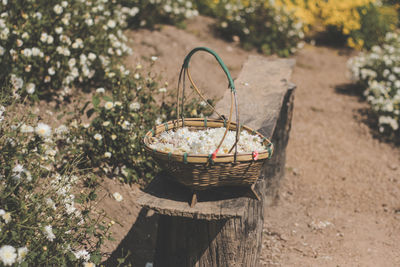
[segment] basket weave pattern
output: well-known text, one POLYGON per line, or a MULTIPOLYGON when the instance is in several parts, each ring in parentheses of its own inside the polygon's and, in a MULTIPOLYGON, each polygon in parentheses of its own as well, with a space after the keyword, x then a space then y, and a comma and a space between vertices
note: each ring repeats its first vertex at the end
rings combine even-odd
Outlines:
MULTIPOLYGON (((193 189, 199 190, 219 186, 248 186, 254 184, 258 177, 262 166, 265 160, 271 157, 273 150, 273 144, 259 133, 246 126, 241 126, 242 130, 248 131, 250 133, 255 134, 263 138, 263 143, 268 149, 259 153, 257 160, 254 160, 254 156, 250 153, 237 154, 235 163, 235 154, 226 154, 220 155, 214 160, 210 159, 210 155, 202 154, 195 154, 193 155, 187 154, 186 159, 184 154, 170 153, 159 151, 154 151, 150 146, 153 140, 152 136, 158 136, 164 131, 182 126, 182 121, 178 120, 178 126, 176 121, 172 121, 157 126, 154 130, 147 133, 144 139, 145 147, 146 151, 152 155, 154 159, 160 166, 164 170, 169 173, 171 178, 184 185, 193 189)), ((226 121, 210 119, 206 120, 199 118, 185 118, 185 126, 193 130, 198 129, 225 127, 226 121)), ((236 130, 236 124, 231 122, 230 130, 236 130)))
POLYGON ((265 160, 270 158, 273 152, 273 146, 271 142, 259 133, 248 127, 239 124, 239 115, 234 82, 227 68, 220 57, 215 52, 208 48, 203 47, 199 47, 194 49, 186 56, 179 76, 177 100, 177 120, 167 122, 157 126, 146 134, 144 138, 144 146, 146 151, 151 154, 156 162, 169 174, 171 178, 182 184, 195 190, 206 189, 210 187, 225 186, 251 186, 257 181, 263 164, 265 160), (220 119, 184 118, 182 113, 185 97, 185 80, 187 76, 193 88, 203 100, 208 104, 205 98, 195 84, 190 74, 189 67, 189 62, 192 55, 198 51, 204 51, 213 55, 216 59, 224 71, 227 77, 231 91, 231 106, 228 121, 212 107, 215 113, 219 115, 220 119), (153 138, 158 136, 165 131, 178 129, 180 127, 187 127, 194 131, 209 128, 216 128, 225 127, 226 129, 223 137, 213 154, 208 155, 204 154, 172 153, 152 149, 151 144, 156 140, 153 138), (252 153, 237 153, 237 145, 240 137, 239 133, 242 129, 254 135, 258 135, 266 148, 265 150, 252 153), (224 140, 228 130, 236 131, 236 139, 234 144, 227 154, 217 154, 224 140), (232 122, 232 115, 234 105, 236 113, 236 123, 232 122), (182 94, 180 97, 180 86, 182 80, 182 94))

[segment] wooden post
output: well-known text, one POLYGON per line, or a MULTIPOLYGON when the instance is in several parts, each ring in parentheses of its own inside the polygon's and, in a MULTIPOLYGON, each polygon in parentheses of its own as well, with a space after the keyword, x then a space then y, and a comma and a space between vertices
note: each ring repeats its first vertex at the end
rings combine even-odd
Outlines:
MULTIPOLYGON (((264 222, 264 208, 276 194, 284 170, 285 152, 290 126, 294 86, 288 83, 294 61, 285 59, 269 60, 262 57, 251 56, 244 66, 236 82, 238 94, 241 123, 256 129, 276 143, 275 154, 269 163, 264 165, 259 179, 253 188, 262 201, 248 197, 249 188, 218 188, 210 190, 197 192, 197 204, 191 208, 188 204, 192 192, 188 189, 169 181, 165 175, 157 176, 138 200, 139 204, 160 214, 158 229, 154 266, 169 267, 192 267, 218 267, 227 266, 253 267, 257 266, 262 244, 262 230, 264 222)), ((225 97, 217 104, 217 110, 227 110, 229 98, 225 97)))
MULTIPOLYGON (((161 215, 159 221, 158 225, 157 243, 154 262, 154 266, 256 266, 257 260, 261 246, 261 240, 263 216, 263 207, 262 202, 255 199, 251 199, 247 197, 241 197, 239 201, 233 201, 227 200, 223 201, 227 206, 223 208, 227 212, 218 219, 211 220, 207 213, 211 214, 216 212, 213 210, 222 207, 217 204, 206 207, 199 207, 199 210, 206 212, 202 214, 194 212, 190 217, 181 216, 161 215), (247 203, 247 207, 242 206, 243 201, 247 203)), ((199 206, 205 203, 198 203, 195 207, 199 206)))

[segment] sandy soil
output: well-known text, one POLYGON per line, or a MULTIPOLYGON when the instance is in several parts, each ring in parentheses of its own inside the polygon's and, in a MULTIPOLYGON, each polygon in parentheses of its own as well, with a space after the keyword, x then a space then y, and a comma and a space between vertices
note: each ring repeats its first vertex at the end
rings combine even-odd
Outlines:
MULTIPOLYGON (((292 80, 298 86, 295 96, 295 105, 292 129, 287 152, 287 173, 281 185, 280 198, 274 206, 266 209, 261 266, 400 266, 400 245, 398 241, 400 234, 400 149, 375 139, 368 125, 367 105, 348 84, 350 80, 346 76, 346 62, 349 56, 347 52, 329 48, 307 46, 295 56, 297 61, 292 80)), ((133 43, 134 53, 127 61, 133 69, 138 63, 149 64, 149 57, 155 55, 159 57, 153 70, 169 82, 171 91, 175 86, 178 73, 184 57, 193 47, 202 45, 214 48, 226 62, 235 77, 239 73, 241 66, 250 53, 239 48, 233 43, 227 43, 214 37, 208 27, 210 19, 198 18, 190 23, 185 31, 166 25, 159 31, 141 30, 127 33, 133 43)), ((113 229, 116 242, 108 243, 104 251, 114 252, 107 266, 115 266, 115 259, 130 250, 132 254, 128 259, 136 266, 143 266, 152 256, 156 231, 157 215, 143 212, 135 203, 138 188, 108 180, 103 183, 101 206, 109 212, 109 216, 119 223, 113 229), (116 190, 124 196, 123 202, 116 202, 111 196, 116 190)), ((193 61, 193 71, 200 87, 211 97, 220 98, 226 88, 225 76, 218 68, 212 57, 196 57, 193 61)))
MULTIPOLYGON (((129 31, 125 34, 131 39, 133 50, 133 54, 127 58, 126 64, 134 69, 137 64, 150 65, 150 56, 157 56, 158 58, 153 68, 153 72, 160 76, 162 82, 168 82, 168 89, 173 91, 176 87, 180 70, 185 56, 195 47, 205 46, 213 49, 222 58, 229 69, 233 78, 237 77, 241 69, 242 65, 246 60, 249 54, 255 54, 255 52, 250 52, 240 49, 236 43, 228 43, 215 37, 211 30, 212 19, 204 17, 200 17, 188 22, 186 30, 181 30, 172 26, 164 25, 160 31, 150 31, 145 29, 137 31, 129 31)), ((225 75, 220 67, 214 57, 204 52, 199 52, 192 56, 190 63, 190 67, 191 73, 198 87, 205 93, 207 97, 218 99, 222 97, 224 92, 228 87, 228 83, 225 75)))
POLYGON ((297 63, 292 80, 297 86, 292 130, 287 151, 287 174, 282 183, 279 201, 276 206, 267 209, 264 233, 264 245, 262 261, 265 265, 296 266, 400 266, 400 253, 398 239, 400 235, 400 180, 400 152, 398 148, 374 139, 369 127, 365 124, 367 104, 360 99, 351 88, 343 89, 343 85, 350 82, 346 75, 346 63, 348 56, 340 54, 338 50, 325 48, 307 47, 296 56, 297 63))

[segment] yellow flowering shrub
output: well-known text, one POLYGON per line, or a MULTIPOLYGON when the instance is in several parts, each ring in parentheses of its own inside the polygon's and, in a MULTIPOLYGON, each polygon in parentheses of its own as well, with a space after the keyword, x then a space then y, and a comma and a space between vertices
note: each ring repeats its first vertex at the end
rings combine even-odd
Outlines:
POLYGON ((276 0, 277 4, 287 9, 304 22, 305 26, 304 32, 308 32, 309 28, 317 29, 322 26, 323 29, 334 30, 344 36, 347 41, 347 45, 354 48, 359 49, 365 48, 369 49, 374 45, 383 41, 385 33, 394 29, 397 22, 397 16, 395 7, 389 3, 383 5, 381 1, 373 0, 326 0, 322 1, 318 0, 276 0))
MULTIPOLYGON (((354 0, 350 1, 346 0, 329 0, 327 1, 321 1, 320 4, 321 16, 324 26, 333 25, 342 28, 342 32, 347 35, 353 30, 357 30, 361 28, 361 20, 359 10, 361 8, 369 5, 374 4, 375 0, 354 0)), ((367 10, 364 9, 362 11, 364 15, 367 10)))

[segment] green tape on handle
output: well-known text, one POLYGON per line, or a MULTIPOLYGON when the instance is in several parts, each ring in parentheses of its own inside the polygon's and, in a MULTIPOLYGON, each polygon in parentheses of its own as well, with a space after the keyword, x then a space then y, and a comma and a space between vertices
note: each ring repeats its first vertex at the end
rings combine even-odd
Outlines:
POLYGON ((208 155, 208 161, 212 164, 214 164, 214 160, 212 158, 212 153, 208 155))
POLYGON ((270 143, 269 144, 267 147, 268 155, 268 159, 270 159, 272 155, 272 149, 273 145, 274 144, 270 143))
POLYGON ((232 78, 228 69, 220 57, 212 50, 206 47, 197 47, 190 51, 188 55, 185 57, 183 65, 183 68, 187 69, 189 66, 189 62, 191 58, 192 55, 198 51, 204 51, 209 53, 213 55, 216 59, 224 71, 228 79, 229 83, 229 87, 234 93, 235 91, 235 87, 234 82, 232 78))

